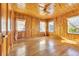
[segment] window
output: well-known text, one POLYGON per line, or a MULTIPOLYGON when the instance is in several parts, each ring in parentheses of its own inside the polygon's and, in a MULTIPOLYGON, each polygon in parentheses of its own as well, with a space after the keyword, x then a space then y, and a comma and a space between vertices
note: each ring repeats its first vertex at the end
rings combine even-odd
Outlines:
POLYGON ((1 23, 1 30, 3 34, 4 36, 6 32, 6 21, 2 16, 1 23))
MULTIPOLYGON (((1 23, 1 30, 3 34, 4 36, 6 32, 6 21, 2 16, 1 23)), ((10 31, 11 30, 10 25, 11 27, 10 23, 10 19, 8 19, 8 24, 7 22, 8 26, 8 31, 10 31)))
POLYGON ((25 21, 21 20, 17 20, 16 23, 16 30, 19 31, 25 31, 25 21))
POLYGON ((77 34, 79 34, 79 16, 74 17, 68 18, 68 33, 77 34))
POLYGON ((40 32, 45 32, 46 30, 46 26, 45 22, 40 22, 40 32))
POLYGON ((51 21, 48 23, 48 30, 49 32, 53 32, 54 30, 54 23, 55 22, 51 21))

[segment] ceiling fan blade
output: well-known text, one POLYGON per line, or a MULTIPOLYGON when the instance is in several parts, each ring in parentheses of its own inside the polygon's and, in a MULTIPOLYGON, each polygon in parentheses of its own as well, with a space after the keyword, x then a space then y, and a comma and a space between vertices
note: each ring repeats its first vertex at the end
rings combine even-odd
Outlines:
POLYGON ((47 9, 50 5, 50 3, 48 3, 49 4, 46 4, 44 9, 46 12, 47 9))
POLYGON ((45 6, 42 6, 38 4, 39 7, 43 8, 42 12, 43 10, 44 12, 49 14, 50 12, 46 10, 49 8, 49 7, 51 3, 46 3, 45 6))

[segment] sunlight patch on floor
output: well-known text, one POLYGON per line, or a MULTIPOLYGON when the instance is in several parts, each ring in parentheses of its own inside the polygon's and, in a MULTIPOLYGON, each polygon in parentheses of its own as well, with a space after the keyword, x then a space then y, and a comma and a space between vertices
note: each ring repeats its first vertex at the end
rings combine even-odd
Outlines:
POLYGON ((62 36, 63 40, 61 40, 62 43, 66 43, 73 44, 78 44, 78 42, 74 40, 67 39, 63 37, 62 36))

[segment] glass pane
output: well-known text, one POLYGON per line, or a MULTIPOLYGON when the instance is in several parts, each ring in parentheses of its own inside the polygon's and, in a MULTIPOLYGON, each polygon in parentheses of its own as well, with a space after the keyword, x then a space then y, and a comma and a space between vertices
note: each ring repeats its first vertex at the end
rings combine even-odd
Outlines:
POLYGON ((54 30, 54 22, 52 21, 48 23, 48 28, 49 32, 53 32, 54 30))
POLYGON ((1 30, 3 35, 7 34, 6 33, 6 21, 2 16, 1 23, 1 30))
POLYGON ((10 19, 9 17, 8 22, 8 29, 9 33, 11 30, 10 25, 11 27, 10 19))
POLYGON ((45 32, 46 30, 46 26, 45 22, 40 22, 40 32, 45 32))

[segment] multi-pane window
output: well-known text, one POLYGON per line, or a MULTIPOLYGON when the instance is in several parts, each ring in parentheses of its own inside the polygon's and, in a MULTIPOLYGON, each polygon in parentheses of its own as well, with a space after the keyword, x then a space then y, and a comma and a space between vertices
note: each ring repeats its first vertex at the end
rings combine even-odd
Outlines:
POLYGON ((51 21, 48 23, 48 30, 49 32, 53 32, 54 30, 54 23, 55 22, 51 21))
POLYGON ((75 17, 68 18, 68 33, 77 34, 79 34, 79 16, 75 16, 75 17))
POLYGON ((46 30, 46 23, 44 22, 40 22, 40 32, 45 32, 46 30))
POLYGON ((16 23, 16 30, 19 31, 25 31, 25 21, 21 20, 17 20, 16 23))

